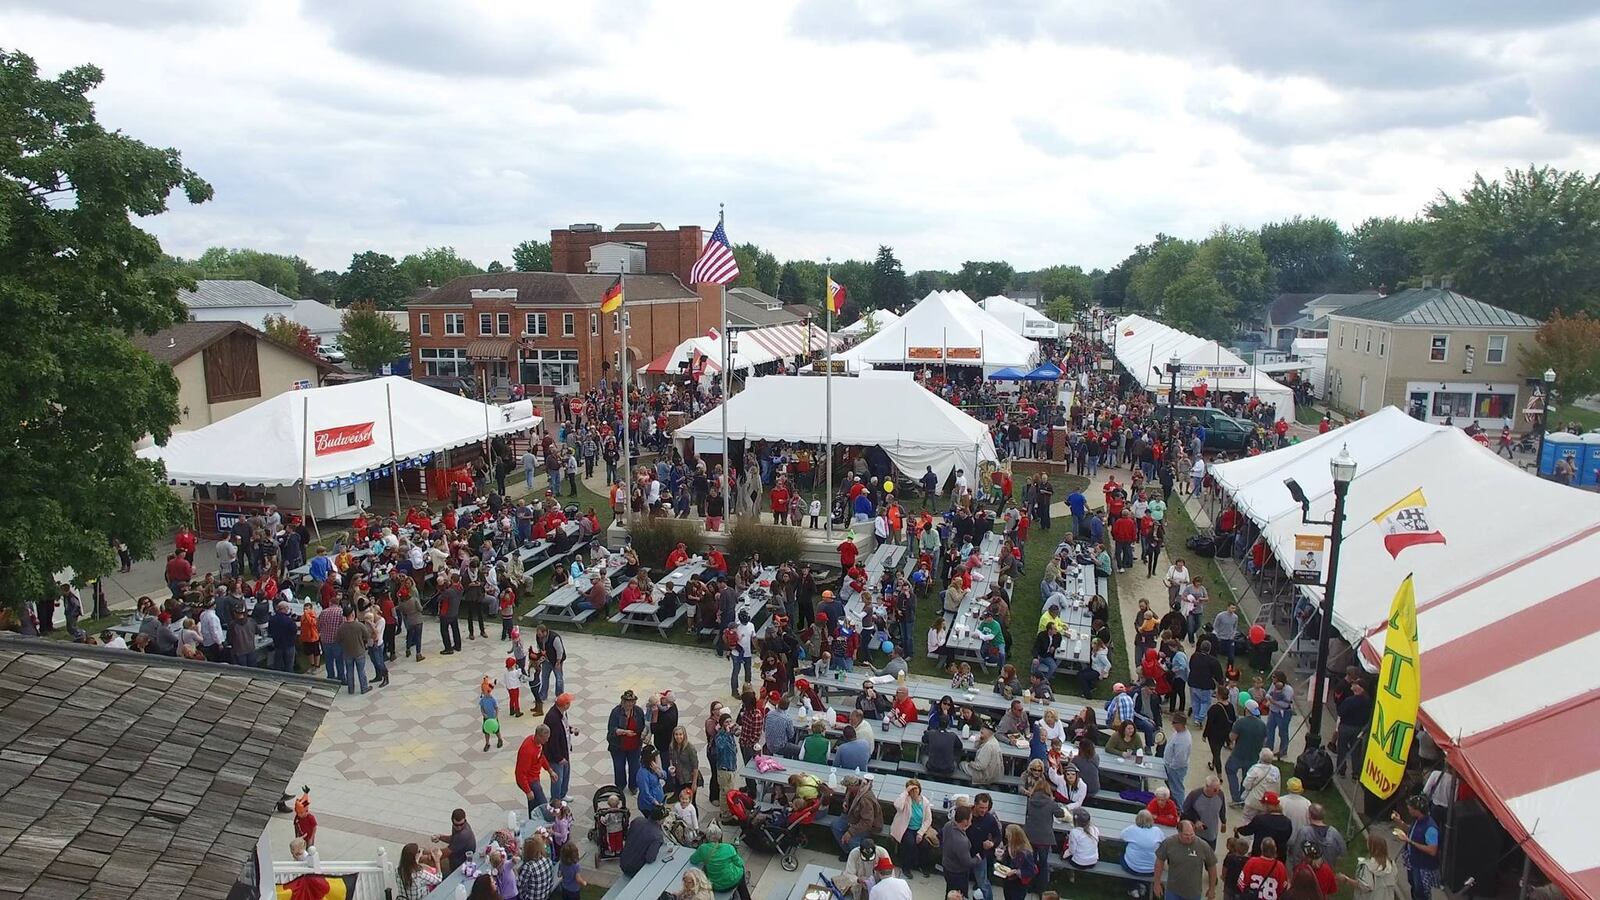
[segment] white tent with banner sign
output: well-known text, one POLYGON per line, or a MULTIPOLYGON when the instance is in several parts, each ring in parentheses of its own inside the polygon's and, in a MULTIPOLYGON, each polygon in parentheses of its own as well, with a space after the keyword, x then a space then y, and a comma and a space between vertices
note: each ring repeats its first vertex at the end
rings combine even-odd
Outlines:
POLYGON ((932 366, 939 365, 982 366, 987 372, 1011 366, 1030 370, 1038 361, 1037 345, 985 310, 960 291, 936 291, 931 293, 898 320, 838 356, 847 360, 882 365, 932 366))
MULTIPOLYGON (((1294 561, 1296 534, 1327 533, 1327 528, 1305 524, 1283 481, 1293 477, 1309 498, 1311 519, 1331 519, 1333 494, 1329 460, 1346 446, 1358 465, 1349 493, 1332 623, 1374 669, 1382 655, 1391 600, 1402 581, 1411 574, 1416 598, 1422 724, 1444 750, 1448 761, 1545 872, 1572 896, 1600 897, 1600 844, 1592 839, 1593 810, 1600 804, 1600 757, 1591 752, 1542 753, 1530 748, 1569 746, 1570 737, 1600 730, 1600 591, 1594 560, 1600 553, 1600 496, 1523 473, 1456 428, 1418 422, 1393 406, 1297 445, 1216 466, 1212 475, 1241 512, 1257 524, 1276 558, 1294 561)), ((1300 588, 1320 601, 1321 587, 1300 588)))
POLYGON ((305 484, 311 488, 325 487, 374 474, 387 474, 390 466, 405 468, 423 464, 437 452, 486 440, 488 436, 516 433, 532 429, 541 423, 528 404, 497 408, 400 377, 385 377, 335 386, 286 392, 199 430, 173 434, 165 445, 138 450, 139 457, 163 461, 169 478, 180 483, 276 487, 305 484))
POLYGON ((1178 381, 1179 390, 1191 390, 1203 383, 1209 391, 1246 394, 1275 407, 1276 416, 1293 423, 1296 417, 1293 390, 1250 365, 1239 356, 1215 341, 1202 338, 1140 315, 1129 315, 1119 320, 1112 334, 1117 361, 1148 391, 1164 396, 1170 386, 1171 376, 1166 373, 1166 366, 1175 356, 1181 365, 1178 381))
MULTIPOLYGON (((976 474, 980 462, 999 462, 987 426, 933 394, 905 372, 867 371, 856 377, 833 378, 832 440, 835 445, 880 446, 901 471, 918 478, 930 465, 942 484, 957 467, 976 474)), ((787 441, 821 445, 828 439, 827 379, 813 376, 765 376, 751 379, 727 404, 728 437, 733 440, 787 441)), ((678 429, 674 437, 695 440, 698 446, 721 445, 723 412, 716 408, 678 429)))
POLYGON ((981 301, 980 306, 1023 337, 1030 339, 1054 339, 1060 336, 1060 326, 1043 314, 1017 301, 1003 295, 993 295, 981 301))

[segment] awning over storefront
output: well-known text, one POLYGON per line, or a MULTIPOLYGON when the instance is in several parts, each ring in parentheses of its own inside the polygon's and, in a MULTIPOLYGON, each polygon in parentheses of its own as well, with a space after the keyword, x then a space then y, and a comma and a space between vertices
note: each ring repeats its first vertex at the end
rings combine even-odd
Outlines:
POLYGON ((467 358, 474 360, 507 360, 510 356, 512 342, 508 339, 476 339, 469 343, 467 349, 467 358))

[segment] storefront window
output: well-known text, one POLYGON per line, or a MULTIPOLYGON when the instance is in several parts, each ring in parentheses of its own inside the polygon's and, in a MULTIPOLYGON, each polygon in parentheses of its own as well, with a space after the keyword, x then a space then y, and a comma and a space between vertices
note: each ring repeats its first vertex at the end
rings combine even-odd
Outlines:
POLYGON ((552 387, 578 384, 578 350, 539 350, 521 352, 519 371, 520 382, 526 385, 542 385, 552 387))
POLYGON ((1435 392, 1432 396, 1432 416, 1437 418, 1452 417, 1467 417, 1471 415, 1473 395, 1467 392, 1435 392))
POLYGON ((1515 395, 1500 393, 1477 393, 1475 400, 1475 417, 1481 419, 1497 419, 1515 416, 1515 395))
POLYGON ((467 360, 465 349, 440 348, 420 348, 419 354, 424 374, 432 376, 465 376, 473 374, 472 364, 467 360))

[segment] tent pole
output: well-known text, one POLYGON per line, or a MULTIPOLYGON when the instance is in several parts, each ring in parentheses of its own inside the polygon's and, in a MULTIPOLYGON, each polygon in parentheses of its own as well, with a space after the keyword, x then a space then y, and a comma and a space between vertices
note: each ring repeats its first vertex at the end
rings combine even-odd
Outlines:
POLYGON ((825 483, 826 487, 824 512, 825 516, 825 533, 831 537, 832 500, 833 492, 833 457, 831 383, 833 370, 832 335, 833 313, 832 296, 828 286, 831 281, 831 256, 826 259, 824 294, 824 305, 826 309, 827 349, 827 369, 825 377, 825 414, 826 462, 825 483))
POLYGON ((617 313, 620 333, 619 358, 622 410, 622 456, 623 468, 626 475, 623 482, 625 488, 624 499, 624 524, 631 538, 631 493, 634 482, 634 473, 632 469, 630 436, 631 426, 628 368, 628 325, 626 312, 625 265, 620 265, 618 281, 622 298, 617 313))
POLYGON ((391 478, 393 487, 396 515, 401 510, 400 479, 393 419, 392 396, 392 386, 386 383, 385 387, 386 397, 386 409, 391 457, 391 478))
POLYGON ((725 520, 731 524, 734 517, 737 500, 732 494, 731 479, 734 469, 728 433, 728 406, 731 388, 730 372, 732 364, 726 312, 726 285, 722 283, 719 287, 721 309, 720 313, 721 365, 721 417, 723 472, 721 488, 724 495, 725 520))
POLYGON ((308 466, 310 442, 309 437, 309 396, 305 395, 303 399, 302 444, 301 514, 309 517, 308 490, 308 466))

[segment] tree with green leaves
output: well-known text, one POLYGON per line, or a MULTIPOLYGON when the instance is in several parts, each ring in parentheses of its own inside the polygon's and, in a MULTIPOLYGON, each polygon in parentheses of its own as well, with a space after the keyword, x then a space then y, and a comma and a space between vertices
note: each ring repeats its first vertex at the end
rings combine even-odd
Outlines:
MULTIPOLYGON (((1171 236, 1159 232, 1150 243, 1137 245, 1133 252, 1112 269, 1104 274, 1095 297, 1100 306, 1119 307, 1129 306, 1140 309, 1154 308, 1138 303, 1130 287, 1134 273, 1162 247, 1177 240, 1171 236)), ((1155 302, 1160 301, 1157 295, 1155 302)))
POLYGON ((781 267, 773 254, 753 243, 745 242, 732 247, 740 273, 733 286, 751 288, 775 296, 779 288, 781 279, 781 267))
POLYGON ((1533 166, 1525 170, 1507 170, 1502 180, 1488 181, 1480 174, 1458 198, 1442 193, 1425 211, 1430 224, 1424 245, 1428 274, 1453 277, 1458 290, 1475 298, 1542 320, 1556 310, 1600 312, 1600 176, 1533 166))
POLYGON ((402 330, 372 302, 366 301, 352 305, 344 311, 341 324, 343 331, 339 344, 352 366, 376 375, 384 366, 405 354, 409 336, 402 330))
POLYGON ((1349 240, 1337 222, 1323 217, 1304 217, 1297 215, 1290 219, 1263 225, 1259 232, 1259 243, 1275 276, 1277 291, 1300 293, 1333 291, 1344 288, 1349 280, 1351 265, 1349 240))
POLYGON ((1063 294, 1045 304, 1045 315, 1053 321, 1060 323, 1069 323, 1073 320, 1074 312, 1074 303, 1070 296, 1063 294))
POLYGON ((951 289, 954 278, 952 273, 942 270, 919 270, 911 275, 911 294, 913 300, 919 301, 932 292, 951 289))
POLYGON ((505 272, 506 268, 502 262, 498 260, 492 260, 485 269, 485 272, 491 274, 497 274, 505 272))
POLYGON ((177 150, 155 148, 98 123, 88 94, 104 80, 100 69, 86 64, 43 79, 33 58, 20 52, 0 52, 0 265, 0 321, 6 322, 7 362, 0 369, 0 502, 8 512, 0 533, 0 602, 12 608, 55 593, 52 574, 71 566, 79 580, 102 577, 117 565, 113 547, 120 539, 135 558, 145 558, 189 512, 165 484, 161 465, 137 458, 132 447, 147 435, 162 444, 179 418, 176 380, 169 366, 135 347, 129 334, 149 334, 188 318, 178 289, 193 286, 192 276, 168 264, 157 239, 131 220, 163 213, 174 190, 194 204, 210 199, 212 187, 183 165, 177 150))
POLYGON ((397 264, 393 257, 372 250, 353 255, 350 266, 340 282, 340 299, 348 305, 370 300, 382 309, 400 309, 408 290, 399 273, 397 264))
POLYGON ((286 296, 298 299, 301 295, 300 268, 296 263, 304 263, 297 258, 243 248, 212 247, 208 249, 192 264, 197 278, 252 281, 274 290, 286 296))
POLYGON ((513 247, 512 256, 515 267, 518 271, 531 272, 548 272, 553 270, 551 245, 548 241, 526 240, 513 247))
POLYGON ((1009 263, 1002 261, 965 261, 953 279, 953 287, 964 292, 976 302, 997 294, 1003 294, 1009 287, 1016 272, 1009 263))
MULTIPOLYGON (((847 303, 842 318, 850 321, 870 309, 879 307, 872 297, 874 268, 872 263, 862 260, 834 261, 831 265, 832 279, 846 288, 847 303)), ((817 294, 820 304, 824 280, 819 271, 817 294)))
POLYGON ((1163 318, 1172 326, 1198 336, 1221 340, 1229 339, 1234 334, 1236 319, 1236 302, 1222 283, 1198 264, 1193 264, 1175 281, 1166 287, 1162 306, 1163 318))
POLYGON ((319 344, 318 339, 312 335, 307 327, 286 316, 280 315, 270 315, 265 318, 263 331, 270 337, 286 346, 298 348, 301 352, 310 355, 315 355, 319 344))
POLYGON ((1266 303, 1269 272, 1269 265, 1256 233, 1251 230, 1221 226, 1200 245, 1192 265, 1216 280, 1233 301, 1232 315, 1241 320, 1254 321, 1266 303))
POLYGON ((1187 240, 1169 239, 1147 249, 1142 247, 1134 253, 1144 257, 1133 270, 1126 287, 1126 304, 1133 309, 1152 311, 1160 310, 1167 287, 1182 277, 1198 251, 1198 245, 1187 240))
POLYGON ((1087 304, 1092 299, 1092 282, 1090 276, 1084 272, 1079 265, 1058 265, 1046 268, 1032 274, 1031 281, 1033 286, 1040 294, 1042 303, 1046 306, 1061 298, 1065 298, 1069 309, 1075 304, 1087 304))
POLYGON ((324 302, 333 301, 337 295, 337 287, 340 276, 337 272, 316 270, 303 258, 296 256, 291 258, 298 279, 299 293, 298 298, 309 298, 324 302))
POLYGON ((421 254, 409 254, 400 261, 397 267, 397 274, 407 292, 426 286, 438 287, 455 278, 483 272, 473 262, 460 256, 453 247, 446 246, 426 249, 421 254))
POLYGON ((874 308, 898 310, 910 301, 910 286, 902 264, 896 257, 892 248, 886 245, 879 246, 873 265, 873 276, 871 292, 871 303, 874 308))
POLYGON ((1368 218, 1352 230, 1350 237, 1353 286, 1359 290, 1385 288, 1396 290, 1409 280, 1421 275, 1423 270, 1423 251, 1428 223, 1418 218, 1403 219, 1391 216, 1368 218))

